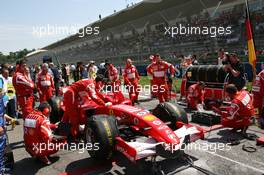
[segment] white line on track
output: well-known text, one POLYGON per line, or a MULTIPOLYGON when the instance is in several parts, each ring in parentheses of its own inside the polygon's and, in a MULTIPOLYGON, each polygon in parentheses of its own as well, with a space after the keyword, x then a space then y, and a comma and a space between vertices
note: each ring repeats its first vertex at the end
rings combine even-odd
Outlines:
MULTIPOLYGON (((236 161, 227 157, 220 155, 219 154, 204 150, 202 151, 206 151, 205 152, 210 154, 221 158, 232 162, 248 168, 261 173, 264 173, 264 170, 259 169, 255 167, 245 164, 241 162, 236 161)), ((260 164, 262 164, 261 162, 260 164)))

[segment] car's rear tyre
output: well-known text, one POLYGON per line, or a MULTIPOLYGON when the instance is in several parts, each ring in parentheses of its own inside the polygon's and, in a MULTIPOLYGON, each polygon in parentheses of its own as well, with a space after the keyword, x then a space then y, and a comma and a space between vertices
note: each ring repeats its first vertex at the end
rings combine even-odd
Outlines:
POLYGON ((102 160, 106 160, 111 159, 114 150, 115 144, 115 139, 119 134, 115 117, 111 116, 103 115, 94 115, 89 118, 86 126, 85 137, 86 143, 90 143, 92 144, 94 149, 90 150, 88 150, 88 152, 92 158, 99 161, 102 160))
POLYGON ((62 97, 52 97, 48 102, 52 109, 51 111, 50 118, 50 122, 52 123, 56 123, 60 121, 62 117, 64 112, 63 111, 61 108, 61 105, 62 97))
POLYGON ((174 104, 169 102, 166 102, 158 104, 156 108, 154 109, 152 113, 157 117, 164 122, 170 122, 170 124, 168 126, 173 130, 179 129, 177 128, 176 127, 176 122, 182 122, 188 124, 188 119, 187 114, 183 108, 176 104, 174 104))

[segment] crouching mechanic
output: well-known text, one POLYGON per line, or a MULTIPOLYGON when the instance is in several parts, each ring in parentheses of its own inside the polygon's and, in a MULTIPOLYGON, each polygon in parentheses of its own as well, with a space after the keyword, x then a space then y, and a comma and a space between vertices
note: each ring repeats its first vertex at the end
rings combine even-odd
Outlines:
POLYGON ((233 84, 230 84, 226 86, 225 92, 227 97, 230 98, 231 102, 231 106, 225 110, 227 110, 226 113, 225 113, 220 110, 215 108, 216 112, 217 112, 223 116, 221 123, 224 127, 233 128, 233 131, 242 130, 242 133, 245 134, 247 129, 250 124, 251 126, 251 118, 255 115, 254 110, 253 104, 253 100, 251 96, 248 91, 244 90, 238 91, 237 87, 233 84))
POLYGON ((79 125, 85 123, 86 118, 81 118, 82 115, 80 115, 79 106, 80 102, 82 99, 81 95, 84 93, 88 95, 96 104, 104 106, 109 106, 113 104, 111 102, 107 102, 107 103, 103 100, 104 98, 102 94, 98 91, 102 88, 102 83, 103 77, 98 75, 95 80, 91 79, 86 79, 80 80, 67 87, 65 92, 64 95, 63 103, 65 107, 65 111, 61 122, 62 127, 65 124, 70 124, 71 128, 71 136, 75 139, 77 135, 79 130, 79 125))
POLYGON ((24 138, 25 148, 28 153, 33 157, 37 158, 42 162, 47 165, 51 163, 50 162, 48 158, 48 156, 57 152, 61 145, 62 147, 64 143, 65 142, 63 137, 56 137, 52 134, 52 130, 54 130, 57 126, 54 124, 50 124, 49 119, 49 115, 51 111, 51 107, 50 106, 47 102, 42 102, 44 103, 41 103, 36 111, 32 111, 29 115, 26 116, 24 123, 24 138))
POLYGON ((204 91, 205 83, 203 82, 199 82, 197 83, 192 85, 188 88, 187 95, 186 100, 187 98, 187 105, 189 109, 196 109, 198 104, 203 104, 204 106, 204 91))
POLYGON ((258 122, 258 126, 259 124, 260 128, 264 129, 264 95, 264 70, 262 70, 257 76, 255 81, 254 81, 252 89, 253 97, 253 103, 255 110, 256 115, 258 122))

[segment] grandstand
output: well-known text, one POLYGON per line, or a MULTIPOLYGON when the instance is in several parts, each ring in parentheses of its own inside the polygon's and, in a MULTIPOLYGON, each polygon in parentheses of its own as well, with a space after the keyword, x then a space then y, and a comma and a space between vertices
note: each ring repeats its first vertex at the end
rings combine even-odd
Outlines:
MULTIPOLYGON (((244 0, 225 0, 221 1, 203 0, 186 0, 182 1, 168 0, 164 0, 158 3, 152 3, 142 2, 134 5, 112 15, 104 18, 85 27, 100 27, 100 35, 87 35, 82 38, 76 34, 44 47, 48 52, 31 55, 28 59, 31 64, 40 62, 43 55, 48 54, 56 55, 61 61, 70 63, 80 61, 87 62, 94 59, 98 63, 108 58, 117 65, 122 65, 125 58, 130 57, 134 58, 136 64, 141 64, 148 63, 146 58, 149 54, 158 52, 165 58, 176 63, 178 55, 197 54, 200 62, 212 63, 216 62, 216 59, 207 60, 207 58, 216 58, 218 55, 214 55, 219 48, 224 48, 228 51, 238 51, 241 55, 245 55, 246 41, 244 18, 245 7, 244 0), (186 36, 178 35, 174 37, 164 35, 164 26, 176 26, 178 24, 188 24, 192 26, 232 26, 232 35, 223 35, 212 38, 206 35, 188 35, 186 36)), ((255 40, 258 56, 264 55, 264 0, 249 0, 252 20, 254 28, 255 40)))

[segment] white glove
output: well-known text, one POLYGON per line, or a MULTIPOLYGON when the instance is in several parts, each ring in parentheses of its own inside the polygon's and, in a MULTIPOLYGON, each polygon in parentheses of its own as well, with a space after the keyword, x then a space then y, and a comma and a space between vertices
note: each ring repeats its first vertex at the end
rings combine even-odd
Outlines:
POLYGON ((106 102, 108 103, 105 103, 106 108, 107 107, 112 105, 112 103, 110 102, 106 102))

